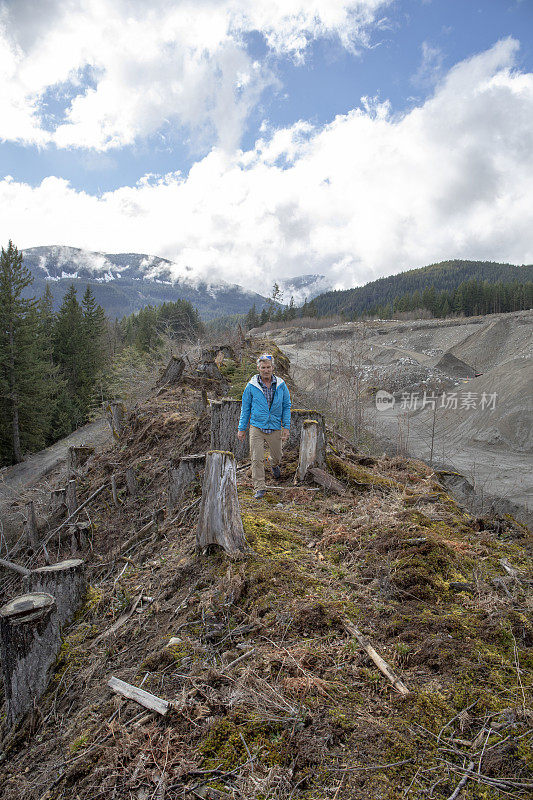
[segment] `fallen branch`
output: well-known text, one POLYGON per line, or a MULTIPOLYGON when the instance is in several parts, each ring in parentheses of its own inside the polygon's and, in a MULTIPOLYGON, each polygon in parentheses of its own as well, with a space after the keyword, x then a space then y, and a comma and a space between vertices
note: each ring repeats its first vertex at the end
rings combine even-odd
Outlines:
POLYGON ((64 522, 51 532, 45 540, 42 545, 43 547, 46 546, 53 536, 60 530, 74 517, 82 510, 95 498, 103 491, 107 484, 104 484, 91 495, 71 514, 64 520, 64 522))
POLYGON ((313 480, 320 485, 343 496, 346 492, 345 488, 342 483, 335 478, 328 474, 323 470, 317 467, 312 467, 307 470, 307 474, 312 476, 313 480))
POLYGON ((346 630, 357 639, 361 646, 381 672, 386 676, 393 686, 400 694, 405 695, 409 694, 409 690, 399 677, 397 677, 389 665, 379 655, 369 642, 352 622, 347 619, 343 619, 343 623, 346 630))
POLYGON ((112 677, 107 684, 111 690, 120 695, 136 702, 143 706, 164 716, 167 714, 171 707, 170 702, 162 699, 146 691, 133 686, 119 679, 112 677))
POLYGON ((470 776, 470 774, 473 770, 474 766, 474 762, 470 761, 468 765, 467 769, 465 773, 461 779, 453 793, 449 797, 447 800, 456 800, 460 793, 463 787, 466 783, 470 776))
POLYGON ((118 630, 132 615, 136 610, 143 598, 143 592, 141 592, 132 604, 129 610, 120 616, 107 630, 102 633, 94 640, 93 645, 96 645, 100 641, 118 630))
POLYGON ((31 571, 25 567, 22 566, 10 561, 6 560, 0 558, 0 565, 6 568, 18 573, 23 576, 30 576, 31 571))

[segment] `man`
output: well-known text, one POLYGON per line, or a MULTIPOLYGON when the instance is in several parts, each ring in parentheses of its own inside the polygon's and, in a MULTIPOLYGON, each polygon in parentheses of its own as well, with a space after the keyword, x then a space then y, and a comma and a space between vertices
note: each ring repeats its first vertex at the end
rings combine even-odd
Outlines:
POLYGON ((282 443, 289 438, 291 399, 285 380, 274 374, 274 361, 272 355, 264 353, 257 360, 258 373, 248 383, 242 395, 242 406, 238 429, 238 439, 244 441, 247 428, 250 424, 249 438, 252 467, 252 479, 255 492, 254 497, 259 500, 263 498, 266 492, 264 458, 264 444, 268 445, 273 464, 272 471, 274 478, 279 479, 281 475, 280 465, 282 453, 282 443))

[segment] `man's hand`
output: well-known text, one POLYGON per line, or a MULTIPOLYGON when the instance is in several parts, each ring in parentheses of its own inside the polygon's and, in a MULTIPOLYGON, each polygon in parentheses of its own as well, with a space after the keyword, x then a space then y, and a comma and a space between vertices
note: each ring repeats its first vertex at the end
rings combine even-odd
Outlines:
POLYGON ((238 430, 238 435, 237 433, 238 439, 243 442, 246 436, 246 431, 238 430))
POLYGON ((289 438, 290 433, 289 429, 282 429, 282 435, 281 433, 282 441, 282 442, 286 442, 289 438))

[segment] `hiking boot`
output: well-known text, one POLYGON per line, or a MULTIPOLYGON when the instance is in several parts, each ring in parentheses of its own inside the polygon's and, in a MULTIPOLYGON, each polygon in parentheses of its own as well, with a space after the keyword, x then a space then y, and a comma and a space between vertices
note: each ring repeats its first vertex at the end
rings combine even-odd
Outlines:
POLYGON ((272 469, 272 474, 275 479, 280 479, 281 477, 281 470, 279 466, 274 466, 272 469))
POLYGON ((255 499, 260 500, 265 496, 266 492, 266 490, 257 490, 253 495, 255 499))

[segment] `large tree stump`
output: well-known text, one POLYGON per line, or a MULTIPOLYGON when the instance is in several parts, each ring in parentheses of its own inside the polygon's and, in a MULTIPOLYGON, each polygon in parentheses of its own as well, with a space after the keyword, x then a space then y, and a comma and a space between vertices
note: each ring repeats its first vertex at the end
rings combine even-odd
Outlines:
POLYGON ((305 420, 311 419, 318 421, 316 460, 316 465, 320 468, 324 468, 326 461, 326 444, 325 423, 323 414, 317 411, 300 409, 291 409, 291 425, 288 443, 287 442, 286 449, 299 449, 302 429, 305 420))
POLYGON ((243 557, 251 551, 246 541, 240 513, 236 480, 236 463, 233 453, 220 451, 209 451, 207 455, 202 490, 202 497, 196 534, 196 547, 200 550, 211 544, 216 544, 222 547, 229 556, 236 558, 243 557))
POLYGON ((249 456, 249 442, 247 436, 242 442, 238 439, 237 432, 241 409, 241 401, 227 398, 217 401, 211 401, 210 446, 212 450, 222 450, 232 452, 238 461, 247 460, 249 456))
POLYGON ((94 454, 94 448, 85 446, 72 446, 68 448, 67 467, 67 472, 68 478, 75 478, 78 474, 79 469, 86 463, 90 456, 94 454))
POLYGON ((0 608, 0 649, 5 691, 7 724, 11 727, 27 712, 46 690, 51 669, 60 647, 59 622, 54 598, 48 593, 33 593, 19 596, 0 608))
POLYGON ((170 360, 161 376, 157 382, 156 386, 172 385, 176 385, 180 383, 185 369, 185 362, 183 358, 173 355, 170 360))
POLYGON ((78 507, 77 498, 77 483, 76 479, 71 479, 68 483, 66 491, 67 512, 70 517, 76 511, 78 507))
POLYGON ((317 456, 318 435, 319 425, 318 421, 311 419, 306 419, 303 423, 301 432, 298 465, 295 477, 295 482, 303 481, 309 468, 316 466, 317 456))
POLYGON ((34 502, 32 501, 25 504, 26 510, 26 519, 24 523, 26 543, 29 548, 36 552, 39 546, 38 537, 37 524, 34 506, 34 502))
POLYGON ((168 505, 171 509, 176 507, 189 487, 199 480, 199 473, 205 464, 205 454, 193 454, 176 459, 172 459, 169 466, 168 475, 169 480, 168 497, 168 505))
POLYGON ((32 570, 28 578, 29 591, 52 595, 55 600, 59 624, 63 626, 72 620, 84 596, 87 586, 85 571, 85 562, 80 559, 71 559, 48 566, 32 570))
POLYGON ((67 506, 66 501, 66 489, 61 489, 51 490, 50 503, 50 510, 52 514, 59 513, 66 510, 67 506))
POLYGON ((114 438, 119 439, 123 433, 124 425, 125 407, 123 403, 117 402, 109 402, 105 407, 107 420, 114 438))

